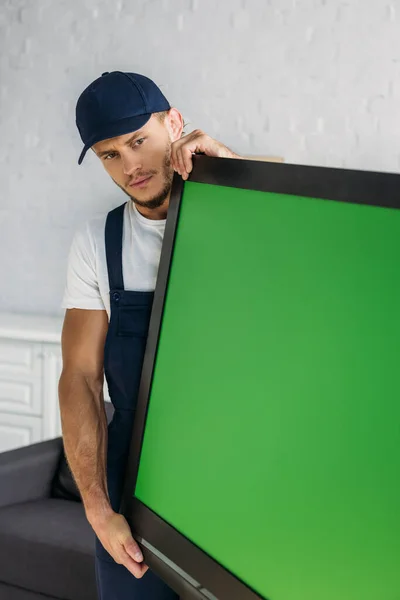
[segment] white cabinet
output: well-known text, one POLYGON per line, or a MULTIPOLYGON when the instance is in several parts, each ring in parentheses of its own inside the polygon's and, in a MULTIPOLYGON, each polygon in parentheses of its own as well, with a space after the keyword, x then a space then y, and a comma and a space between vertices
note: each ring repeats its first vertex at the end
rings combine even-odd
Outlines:
POLYGON ((0 338, 0 413, 17 413, 27 415, 42 416, 42 370, 41 357, 42 347, 40 343, 0 338))
POLYGON ((42 438, 42 421, 41 417, 32 417, 19 414, 5 413, 0 413, 0 452, 27 445, 40 441, 42 438))
MULTIPOLYGON (((59 411, 58 384, 62 369, 61 336, 63 318, 31 315, 20 315, 12 313, 0 313, 0 452, 31 444, 36 442, 53 438, 61 435, 61 424, 59 411)), ((104 382, 104 399, 109 400, 107 385, 104 382)))
POLYGON ((61 347, 61 334, 63 319, 55 317, 49 317, 0 313, 0 452, 55 437, 61 434, 61 429, 58 404, 58 383, 62 368, 61 347))

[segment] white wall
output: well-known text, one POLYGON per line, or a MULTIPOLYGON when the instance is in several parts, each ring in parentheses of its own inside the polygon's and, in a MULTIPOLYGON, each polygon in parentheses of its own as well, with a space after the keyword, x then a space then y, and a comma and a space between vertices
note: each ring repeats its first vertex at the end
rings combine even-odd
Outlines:
POLYGON ((63 315, 59 306, 63 292, 67 255, 74 230, 82 220, 126 201, 126 196, 111 182, 91 152, 81 167, 76 164, 82 146, 74 122, 75 102, 81 90, 103 72, 116 69, 142 72, 157 81, 169 99, 192 123, 191 128, 200 127, 237 151, 248 154, 275 154, 284 156, 286 162, 388 171, 400 171, 400 0, 112 0, 2 0, 0 10, 0 310, 63 315))

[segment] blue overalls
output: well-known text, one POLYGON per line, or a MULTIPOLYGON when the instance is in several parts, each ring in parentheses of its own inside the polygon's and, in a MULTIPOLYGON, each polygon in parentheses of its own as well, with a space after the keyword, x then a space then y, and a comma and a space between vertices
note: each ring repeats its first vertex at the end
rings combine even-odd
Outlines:
MULTIPOLYGON (((124 289, 122 266, 122 245, 124 204, 108 212, 105 229, 105 243, 110 292, 110 320, 104 350, 104 370, 111 400, 115 408, 113 418, 108 428, 107 476, 111 506, 115 512, 119 512, 129 447, 148 330, 154 292, 128 291, 124 289)), ((150 570, 140 579, 136 579, 123 565, 117 564, 103 547, 96 536, 96 576, 100 600, 178 600, 178 596, 150 570)))

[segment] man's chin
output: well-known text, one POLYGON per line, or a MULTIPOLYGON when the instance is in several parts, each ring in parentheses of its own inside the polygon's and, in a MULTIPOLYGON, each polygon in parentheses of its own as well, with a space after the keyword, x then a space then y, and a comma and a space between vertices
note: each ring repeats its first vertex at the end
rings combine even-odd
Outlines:
POLYGON ((150 196, 147 198, 139 198, 135 196, 130 192, 127 192, 133 202, 138 206, 149 209, 155 209, 163 206, 169 195, 172 186, 169 186, 160 191, 160 193, 155 195, 150 196))

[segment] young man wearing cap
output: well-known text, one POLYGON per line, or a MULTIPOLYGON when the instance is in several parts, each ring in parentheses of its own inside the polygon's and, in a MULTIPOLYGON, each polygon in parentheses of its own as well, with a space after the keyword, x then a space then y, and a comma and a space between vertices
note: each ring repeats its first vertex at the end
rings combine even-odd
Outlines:
POLYGON ((62 335, 63 369, 59 383, 59 398, 66 455, 81 494, 87 518, 96 533, 96 574, 100 600, 177 600, 177 595, 146 567, 139 547, 133 538, 128 524, 119 510, 140 377, 174 170, 186 180, 192 168, 192 154, 198 152, 217 157, 241 158, 225 146, 198 130, 182 138, 183 120, 181 113, 170 105, 156 84, 142 75, 117 71, 103 74, 82 92, 76 105, 76 123, 84 145, 79 161, 81 163, 88 149, 92 149, 116 184, 129 196, 128 200, 104 216, 93 218, 76 231, 69 253, 66 286, 62 304, 66 311, 62 335), (111 424, 107 427, 103 394, 104 374, 115 411, 111 424))

